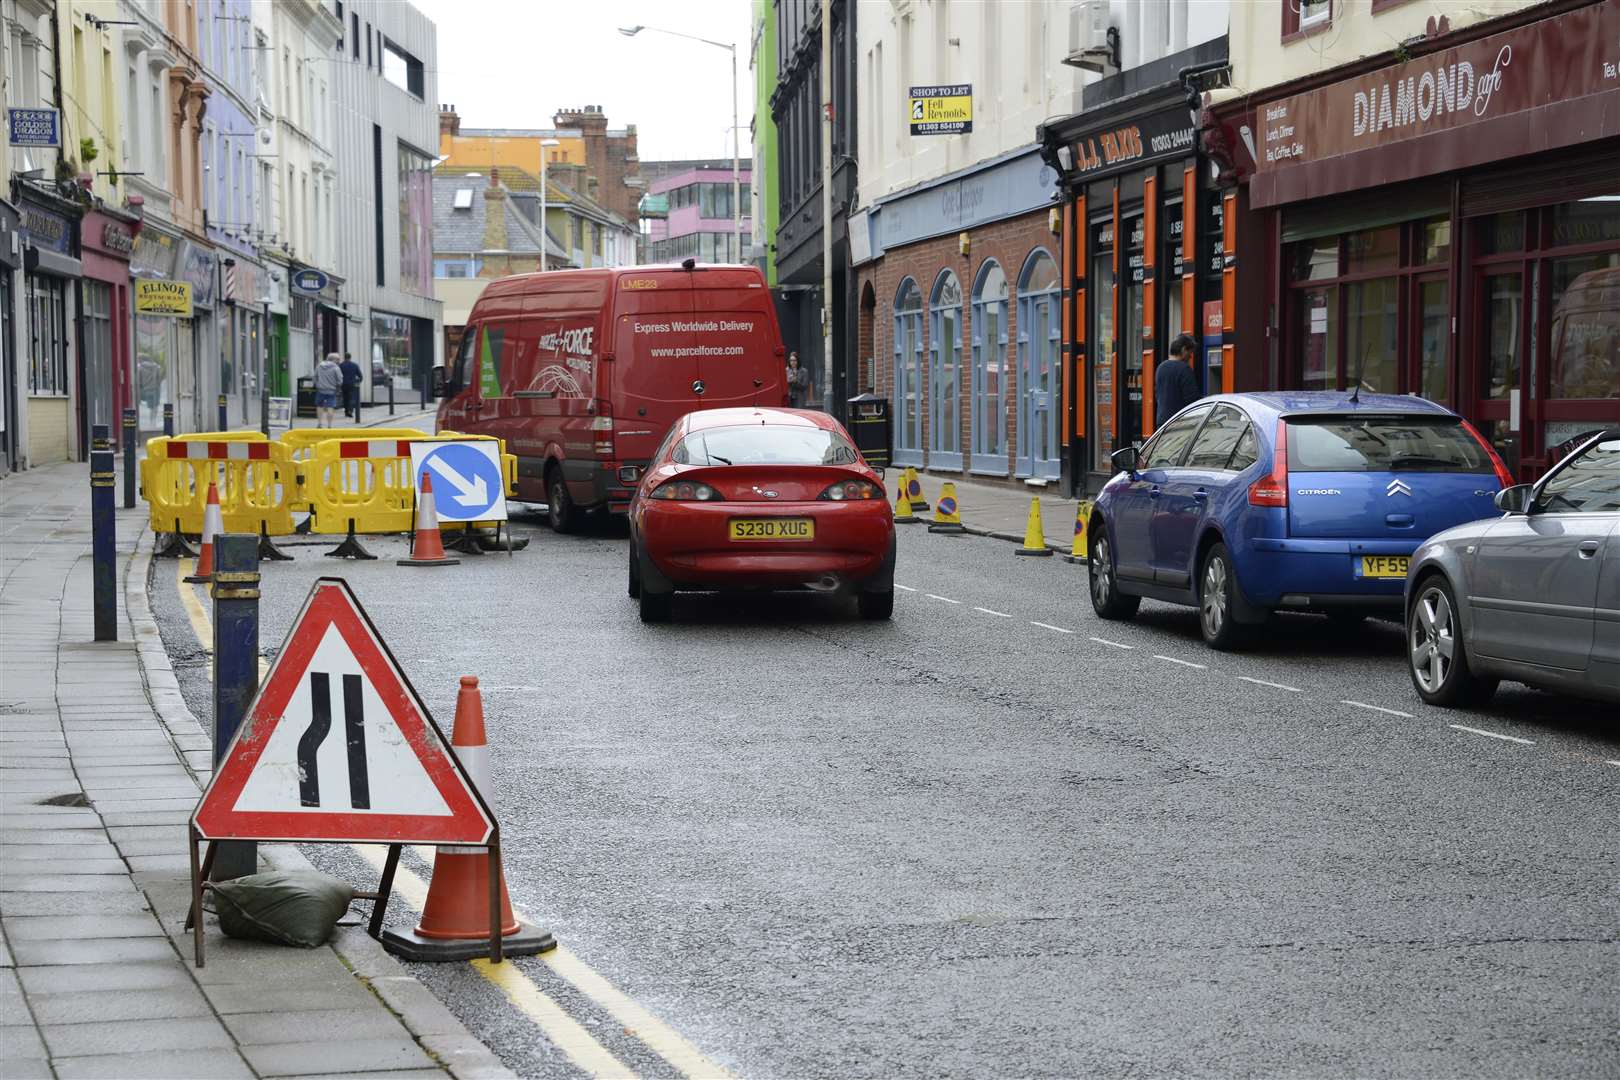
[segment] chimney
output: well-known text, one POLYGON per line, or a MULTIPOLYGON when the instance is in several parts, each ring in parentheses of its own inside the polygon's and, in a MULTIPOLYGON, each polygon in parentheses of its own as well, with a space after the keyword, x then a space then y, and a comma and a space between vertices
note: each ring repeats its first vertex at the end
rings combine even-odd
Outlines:
POLYGON ((441 104, 439 114, 439 133, 442 139, 445 135, 454 136, 459 135, 460 119, 453 104, 441 104))
POLYGON ((508 251, 506 191, 500 185, 497 169, 491 168, 490 185, 484 192, 485 216, 484 250, 489 251, 508 251))

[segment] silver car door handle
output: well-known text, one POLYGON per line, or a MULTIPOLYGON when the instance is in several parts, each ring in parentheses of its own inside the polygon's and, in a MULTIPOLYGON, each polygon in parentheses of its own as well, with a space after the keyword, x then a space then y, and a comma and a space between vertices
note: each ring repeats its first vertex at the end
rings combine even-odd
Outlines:
POLYGON ((1208 497, 1208 491, 1202 488, 1198 488, 1192 493, 1194 498, 1200 501, 1206 500, 1208 497))
POLYGON ((1578 547, 1578 554, 1581 559, 1590 559, 1595 557, 1600 547, 1599 541, 1594 540, 1589 540, 1581 543, 1578 547))

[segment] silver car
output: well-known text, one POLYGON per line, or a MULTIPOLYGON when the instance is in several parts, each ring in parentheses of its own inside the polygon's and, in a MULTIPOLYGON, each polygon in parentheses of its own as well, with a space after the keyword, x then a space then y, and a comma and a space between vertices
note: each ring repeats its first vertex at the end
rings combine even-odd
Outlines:
POLYGON ((1419 695, 1431 705, 1483 704, 1503 678, 1581 696, 1620 702, 1620 427, 1594 435, 1533 485, 1517 485, 1498 492, 1494 503, 1505 515, 1472 522, 1436 534, 1413 554, 1406 585, 1406 637, 1411 677, 1419 695))

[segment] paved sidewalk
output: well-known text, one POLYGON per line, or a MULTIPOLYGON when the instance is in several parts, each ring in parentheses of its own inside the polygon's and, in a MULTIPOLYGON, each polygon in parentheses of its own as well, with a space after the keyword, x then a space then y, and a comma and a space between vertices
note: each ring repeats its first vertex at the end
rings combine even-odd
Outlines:
MULTIPOLYGON (((1025 537, 1032 499, 1039 496, 1043 530, 1048 547, 1064 553, 1071 552, 1077 500, 1058 497, 1056 482, 1040 487, 957 478, 948 474, 918 474, 930 510, 918 514, 930 520, 943 483, 949 480, 955 484, 961 519, 970 532, 1022 543, 1025 537)), ((900 473, 891 467, 886 477, 892 490, 900 473)))
MULTIPOLYGON (((120 641, 93 644, 88 469, 82 462, 41 468, 0 479, 0 981, 0 1077, 233 1077, 341 1074, 478 1077, 512 1075, 429 992, 358 928, 341 928, 330 947, 301 950, 224 939, 210 919, 207 968, 190 966, 190 937, 181 931, 189 896, 184 826, 211 764, 210 739, 184 705, 146 602, 150 536, 143 536, 144 508, 118 512, 120 641)), ((262 848, 274 866, 308 866, 294 847, 262 848)))

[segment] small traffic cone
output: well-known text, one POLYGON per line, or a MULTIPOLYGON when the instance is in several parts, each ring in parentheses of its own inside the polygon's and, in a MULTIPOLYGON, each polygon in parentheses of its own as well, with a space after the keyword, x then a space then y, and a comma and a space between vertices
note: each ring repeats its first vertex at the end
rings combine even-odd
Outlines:
POLYGON ((1077 502, 1073 541, 1070 553, 1064 557, 1067 563, 1084 563, 1088 561, 1089 551, 1087 524, 1091 511, 1091 502, 1083 499, 1077 502))
POLYGON ((914 511, 926 511, 931 508, 921 488, 919 475, 914 467, 908 467, 905 471, 903 486, 909 500, 914 511))
POLYGON ((435 566, 458 565, 460 560, 446 555, 440 531, 430 474, 424 470, 422 477, 422 488, 418 503, 415 533, 410 558, 397 560, 398 565, 415 566, 435 566))
MULTIPOLYGON (((387 951, 412 961, 449 961, 488 957, 490 949, 490 851, 484 847, 442 846, 436 849, 433 871, 420 922, 413 931, 384 930, 381 940, 387 951)), ((459 763, 493 815, 493 792, 489 774, 489 760, 481 697, 476 676, 461 676, 451 743, 459 763)), ((510 956, 534 955, 557 947, 553 935, 519 922, 512 911, 503 871, 499 872, 501 952, 510 956)))
POLYGON ((216 537, 223 532, 222 516, 216 483, 211 478, 207 491, 207 499, 198 561, 193 573, 183 580, 190 583, 211 583, 214 571, 216 537))
POLYGON ((1046 545, 1039 499, 1033 496, 1026 529, 1024 544, 1014 553, 1020 556, 1050 557, 1053 553, 1046 545))
POLYGON ((953 482, 943 482, 941 493, 934 508, 934 517, 927 528, 932 533, 958 534, 967 532, 960 519, 956 495, 953 482))
POLYGON ((896 524, 917 522, 921 519, 916 515, 906 489, 905 478, 901 477, 900 491, 896 501, 893 520, 896 524))

